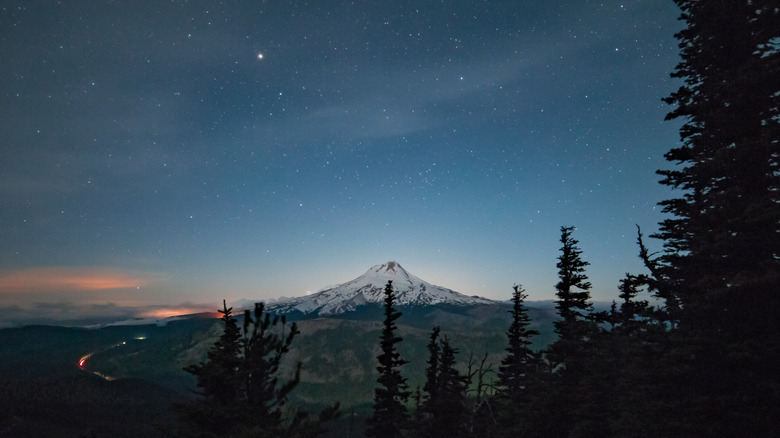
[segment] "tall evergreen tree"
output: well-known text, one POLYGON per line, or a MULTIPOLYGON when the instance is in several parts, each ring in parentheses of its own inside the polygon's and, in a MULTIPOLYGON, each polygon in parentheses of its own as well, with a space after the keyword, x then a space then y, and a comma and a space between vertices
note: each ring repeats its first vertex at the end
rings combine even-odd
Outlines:
POLYGON ((287 332, 285 315, 272 317, 264 311, 264 303, 256 303, 253 314, 248 309, 244 312, 243 335, 242 341, 244 362, 242 370, 244 396, 246 400, 245 410, 250 412, 252 428, 265 431, 272 430, 282 424, 282 408, 286 403, 291 392, 299 384, 301 363, 296 364, 295 373, 292 379, 284 383, 279 383, 278 374, 283 356, 289 352, 290 345, 299 333, 296 322, 292 324, 287 332), (281 321, 281 336, 274 330, 281 321))
POLYGON ((402 436, 403 431, 408 421, 408 416, 405 404, 410 394, 405 379, 401 374, 400 367, 407 363, 396 350, 396 345, 402 341, 402 337, 396 335, 397 327, 395 321, 403 314, 394 309, 394 292, 391 280, 385 285, 384 316, 383 327, 380 338, 380 347, 381 351, 377 359, 379 363, 377 370, 379 374, 377 381, 379 385, 375 390, 373 413, 367 424, 366 435, 370 437, 383 438, 394 438, 402 436))
POLYGON ((664 178, 661 183, 681 190, 684 196, 659 203, 675 217, 663 221, 657 237, 663 239, 667 252, 662 258, 666 268, 664 273, 677 284, 676 291, 685 307, 683 327, 709 335, 741 338, 746 335, 777 338, 779 324, 777 286, 780 282, 780 152, 780 11, 776 0, 743 0, 723 1, 677 0, 687 27, 677 34, 680 44, 682 61, 671 76, 684 79, 684 85, 664 101, 677 106, 667 115, 667 119, 685 119, 681 132, 682 145, 669 151, 665 158, 680 165, 677 169, 658 171, 664 178))
POLYGON ((441 346, 439 341, 440 327, 436 326, 432 330, 427 347, 429 354, 429 358, 427 362, 428 366, 426 369, 425 374, 426 379, 423 389, 425 393, 423 402, 427 402, 430 398, 435 398, 438 396, 437 392, 439 388, 438 382, 441 356, 441 346))
POLYGON ((558 339, 550 348, 548 355, 556 367, 571 368, 576 367, 577 352, 582 348, 582 344, 595 329, 591 315, 593 308, 590 298, 591 285, 585 272, 589 262, 582 260, 582 252, 578 246, 578 241, 572 237, 573 227, 561 227, 561 252, 557 264, 559 280, 556 286, 556 308, 561 319, 554 323, 555 331, 558 335, 558 339))
POLYGON ((468 376, 464 376, 455 368, 457 351, 450 343, 447 337, 439 338, 440 328, 436 326, 432 331, 428 347, 429 353, 428 368, 426 369, 425 396, 420 408, 421 412, 415 436, 431 438, 445 436, 454 438, 468 435, 469 421, 469 414, 466 403, 466 391, 469 381, 468 376))
POLYGON ((441 340, 441 355, 438 376, 438 400, 436 400, 432 410, 434 414, 434 423, 438 432, 437 436, 460 437, 467 436, 469 420, 469 414, 466 403, 466 392, 469 382, 468 376, 463 376, 456 368, 456 357, 458 350, 452 346, 445 335, 441 340))
POLYGON ((217 311, 222 315, 221 320, 224 325, 223 332, 207 354, 207 361, 185 367, 185 371, 195 376, 201 398, 190 404, 181 406, 180 412, 185 427, 191 424, 200 429, 204 435, 208 433, 217 434, 221 432, 230 433, 239 421, 240 409, 236 402, 240 399, 242 392, 241 360, 242 340, 241 333, 236 320, 232 313, 232 307, 228 309, 223 299, 223 308, 217 311))
POLYGON ((498 382, 499 394, 503 394, 517 404, 522 401, 526 380, 534 367, 533 362, 534 354, 530 347, 531 343, 531 337, 540 333, 529 328, 531 322, 524 304, 526 297, 525 291, 520 285, 515 285, 512 297, 513 308, 509 311, 512 316, 512 321, 506 334, 508 339, 508 346, 505 350, 507 354, 502 360, 498 372, 498 382))
POLYGON ((685 83, 665 101, 676 106, 666 118, 685 120, 680 132, 682 145, 669 151, 665 157, 678 165, 675 169, 658 171, 664 177, 661 183, 680 190, 683 196, 660 203, 674 217, 664 220, 656 237, 663 239, 666 252, 661 256, 659 273, 680 303, 679 330, 674 331, 669 350, 682 360, 676 367, 685 371, 686 391, 677 395, 687 400, 678 404, 679 425, 688 425, 700 436, 732 435, 779 436, 780 379, 776 370, 780 368, 780 297, 777 286, 780 282, 780 86, 780 9, 776 0, 676 0, 686 26, 678 35, 682 60, 673 74, 685 83))
POLYGON ((515 284, 512 297, 513 308, 509 311, 512 316, 512 321, 506 334, 508 339, 508 346, 505 350, 506 354, 499 365, 497 387, 498 391, 496 408, 504 431, 513 434, 519 433, 521 424, 528 412, 526 408, 529 403, 529 390, 530 380, 534 376, 537 366, 537 359, 530 347, 531 343, 531 337, 540 333, 529 328, 531 322, 524 304, 526 297, 524 289, 515 284))
POLYGON ((286 421, 282 411, 291 392, 299 382, 300 364, 298 364, 293 378, 285 382, 279 380, 280 365, 298 331, 295 322, 287 330, 285 316, 271 318, 265 311, 262 302, 255 305, 254 314, 248 310, 244 314, 243 334, 232 314, 232 308, 227 308, 223 300, 223 309, 219 310, 224 324, 223 332, 210 351, 206 362, 186 367, 185 370, 196 377, 201 398, 178 407, 181 418, 181 432, 183 436, 218 437, 250 436, 261 437, 285 436, 290 437, 315 436, 323 432, 322 423, 338 417, 338 405, 331 406, 321 412, 318 419, 311 419, 305 411, 290 411, 290 421, 286 421))
POLYGON ((561 227, 561 253, 558 258, 559 280, 555 287, 557 299, 556 304, 560 320, 554 322, 555 330, 559 338, 546 350, 553 374, 552 378, 553 386, 550 390, 549 396, 556 407, 555 423, 551 425, 550 436, 567 436, 572 427, 574 420, 573 416, 581 397, 576 390, 585 374, 589 351, 588 344, 597 332, 597 327, 592 316, 593 307, 590 298, 591 285, 585 272, 585 267, 590 264, 581 258, 582 251, 578 247, 578 241, 572 237, 573 227, 561 227))

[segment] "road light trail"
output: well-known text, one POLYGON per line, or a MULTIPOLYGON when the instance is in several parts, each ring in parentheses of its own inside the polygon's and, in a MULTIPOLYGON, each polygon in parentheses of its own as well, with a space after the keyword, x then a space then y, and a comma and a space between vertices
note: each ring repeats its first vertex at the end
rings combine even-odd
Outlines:
MULTIPOLYGON (((111 381, 115 380, 115 378, 104 374, 98 371, 92 370, 88 370, 85 366, 87 360, 97 352, 91 352, 81 357, 78 362, 78 366, 80 370, 91 373, 104 379, 104 380, 111 381)), ((124 345, 126 345, 125 340, 103 350, 104 351, 124 345)))
POLYGON ((78 365, 80 369, 84 369, 84 366, 88 358, 95 354, 94 351, 83 356, 79 359, 78 365))

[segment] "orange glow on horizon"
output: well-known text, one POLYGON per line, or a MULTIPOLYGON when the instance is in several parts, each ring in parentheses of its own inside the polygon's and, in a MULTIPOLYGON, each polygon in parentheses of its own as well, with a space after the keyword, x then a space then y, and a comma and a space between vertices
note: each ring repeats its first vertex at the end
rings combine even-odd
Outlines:
POLYGON ((138 315, 140 318, 154 318, 161 319, 178 316, 203 313, 215 318, 222 317, 219 313, 211 311, 206 311, 202 308, 186 307, 178 307, 176 308, 168 308, 156 309, 144 312, 138 315))
POLYGON ((129 288, 137 288, 145 286, 151 282, 151 278, 138 273, 119 269, 103 268, 72 268, 51 267, 47 268, 34 268, 0 273, 0 291, 73 291, 77 290, 90 291, 129 288))

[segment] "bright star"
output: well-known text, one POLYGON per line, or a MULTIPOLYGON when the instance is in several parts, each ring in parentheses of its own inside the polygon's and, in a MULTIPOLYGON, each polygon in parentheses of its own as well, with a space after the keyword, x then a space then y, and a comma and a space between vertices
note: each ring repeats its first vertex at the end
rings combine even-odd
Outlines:
POLYGON ((262 53, 258 53, 257 57, 260 61, 261 60, 263 59, 263 55, 262 53))

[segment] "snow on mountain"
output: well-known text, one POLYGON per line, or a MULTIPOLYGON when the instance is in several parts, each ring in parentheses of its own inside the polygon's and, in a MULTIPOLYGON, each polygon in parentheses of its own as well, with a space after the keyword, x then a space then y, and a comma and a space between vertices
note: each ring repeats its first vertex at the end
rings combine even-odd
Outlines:
POLYGON ((332 288, 307 296, 278 301, 268 307, 279 313, 295 311, 325 315, 338 314, 353 310, 357 307, 367 303, 382 303, 384 299, 384 288, 388 281, 392 281, 395 294, 395 306, 449 304, 459 305, 496 304, 496 301, 474 296, 468 296, 440 286, 433 285, 407 272, 396 262, 390 261, 384 264, 373 266, 363 275, 355 279, 332 288))

